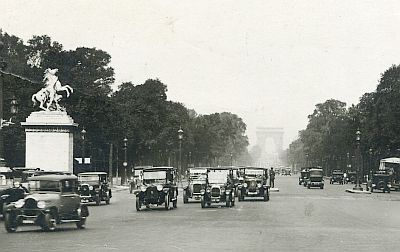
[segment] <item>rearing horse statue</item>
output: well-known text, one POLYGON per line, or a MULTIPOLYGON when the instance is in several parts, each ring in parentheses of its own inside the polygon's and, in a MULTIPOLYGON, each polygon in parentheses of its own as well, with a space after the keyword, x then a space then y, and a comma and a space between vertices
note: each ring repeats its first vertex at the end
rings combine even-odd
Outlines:
POLYGON ((34 102, 34 106, 36 100, 40 102, 40 108, 49 111, 54 102, 56 110, 61 110, 61 107, 58 102, 59 102, 62 96, 56 93, 59 91, 65 91, 68 98, 72 92, 73 94, 73 88, 68 85, 62 86, 56 75, 59 69, 49 69, 51 68, 45 69, 43 83, 44 81, 44 87, 31 97, 34 102), (47 103, 46 107, 43 106, 45 101, 47 103))

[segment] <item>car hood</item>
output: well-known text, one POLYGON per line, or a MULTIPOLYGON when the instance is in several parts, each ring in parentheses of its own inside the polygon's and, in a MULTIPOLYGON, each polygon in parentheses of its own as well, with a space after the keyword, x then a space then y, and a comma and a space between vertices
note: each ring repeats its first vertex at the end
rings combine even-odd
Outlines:
POLYGON ((50 201, 54 200, 59 199, 59 194, 57 193, 34 193, 29 195, 24 199, 26 200, 30 198, 35 199, 37 201, 50 201))

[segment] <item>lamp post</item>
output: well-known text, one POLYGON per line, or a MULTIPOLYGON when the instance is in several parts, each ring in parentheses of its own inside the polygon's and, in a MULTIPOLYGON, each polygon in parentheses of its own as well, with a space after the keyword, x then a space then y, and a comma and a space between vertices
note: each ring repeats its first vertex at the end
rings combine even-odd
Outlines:
POLYGON ((122 180, 121 178, 121 185, 124 184, 125 184, 126 179, 127 165, 128 167, 127 156, 127 147, 128 139, 125 137, 123 140, 124 144, 123 146, 124 152, 124 157, 123 168, 124 170, 123 175, 124 175, 122 180))
POLYGON ((309 165, 308 158, 309 158, 309 154, 307 153, 305 154, 306 158, 306 167, 310 166, 309 165))
POLYGON ((233 166, 233 154, 234 153, 230 152, 230 166, 233 166))
POLYGON ((86 133, 87 133, 84 127, 81 132, 82 146, 82 156, 83 162, 82 160, 83 165, 85 163, 84 158, 85 160, 85 141, 86 133))
POLYGON ((179 149, 179 160, 178 167, 180 182, 182 181, 182 145, 183 135, 183 131, 180 126, 180 129, 178 131, 179 149))
POLYGON ((358 129, 357 128, 356 135, 356 139, 357 153, 356 157, 357 157, 356 161, 357 169, 357 180, 356 185, 353 189, 353 190, 357 190, 361 191, 363 190, 360 184, 360 168, 361 164, 360 160, 361 158, 360 153, 360 149, 361 131, 358 129))

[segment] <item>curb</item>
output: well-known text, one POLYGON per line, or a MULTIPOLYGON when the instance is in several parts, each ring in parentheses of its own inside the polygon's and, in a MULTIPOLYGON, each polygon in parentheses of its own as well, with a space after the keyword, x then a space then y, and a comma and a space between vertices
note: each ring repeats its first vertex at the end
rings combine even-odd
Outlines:
POLYGON ((270 192, 279 192, 279 188, 270 188, 270 192))

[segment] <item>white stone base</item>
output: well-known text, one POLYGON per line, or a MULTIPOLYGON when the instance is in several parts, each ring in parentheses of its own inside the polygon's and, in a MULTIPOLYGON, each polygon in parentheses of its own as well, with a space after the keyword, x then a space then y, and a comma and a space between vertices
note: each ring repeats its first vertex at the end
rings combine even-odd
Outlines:
POLYGON ((274 188, 270 188, 270 192, 279 192, 279 188, 275 188, 274 186, 274 188))
POLYGON ((369 191, 364 190, 364 188, 361 192, 361 190, 347 189, 346 188, 346 192, 350 193, 363 194, 371 194, 371 192, 369 191))
POLYGON ((73 131, 77 124, 75 124, 73 120, 66 112, 56 111, 41 111, 31 113, 31 115, 27 117, 26 122, 20 123, 25 127, 26 137, 26 167, 31 167, 40 168, 46 171, 58 171, 73 172, 73 131))

